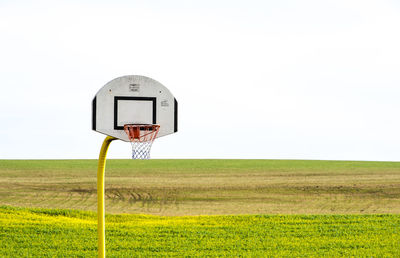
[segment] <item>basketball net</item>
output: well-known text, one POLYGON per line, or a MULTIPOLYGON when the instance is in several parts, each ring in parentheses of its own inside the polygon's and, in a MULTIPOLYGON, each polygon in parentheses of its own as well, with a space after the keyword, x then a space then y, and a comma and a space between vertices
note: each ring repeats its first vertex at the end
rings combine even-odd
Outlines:
POLYGON ((153 142, 157 136, 160 127, 159 125, 139 124, 124 124, 124 130, 128 136, 132 146, 132 159, 150 159, 150 153, 151 147, 153 142))

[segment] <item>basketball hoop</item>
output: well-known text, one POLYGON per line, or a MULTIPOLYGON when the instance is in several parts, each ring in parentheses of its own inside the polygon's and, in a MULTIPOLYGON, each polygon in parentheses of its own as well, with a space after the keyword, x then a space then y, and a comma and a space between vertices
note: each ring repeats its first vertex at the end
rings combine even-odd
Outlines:
POLYGON ((124 124, 124 130, 128 136, 132 146, 132 159, 150 159, 150 153, 151 147, 153 142, 157 136, 160 126, 161 125, 143 124, 124 124))
POLYGON ((176 99, 168 89, 160 83, 148 77, 135 75, 127 75, 112 80, 102 87, 96 94, 92 101, 92 130, 107 135, 103 142, 99 156, 97 174, 97 208, 98 220, 97 224, 98 238, 98 257, 105 257, 105 169, 107 152, 111 142, 118 139, 126 142, 130 140, 132 147, 132 159, 150 159, 150 151, 153 141, 157 138, 178 132, 178 103, 176 99))

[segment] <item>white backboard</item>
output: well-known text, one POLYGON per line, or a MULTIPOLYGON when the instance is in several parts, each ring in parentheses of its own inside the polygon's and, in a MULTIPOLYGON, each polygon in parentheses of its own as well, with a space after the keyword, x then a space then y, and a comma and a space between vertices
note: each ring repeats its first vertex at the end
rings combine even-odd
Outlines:
POLYGON ((122 128, 126 124, 158 124, 160 127, 157 137, 163 136, 177 132, 178 106, 177 101, 167 88, 158 82, 148 77, 135 75, 130 75, 117 78, 109 82, 99 90, 92 102, 92 129, 103 134, 115 137, 125 141, 129 141, 128 137, 122 128))

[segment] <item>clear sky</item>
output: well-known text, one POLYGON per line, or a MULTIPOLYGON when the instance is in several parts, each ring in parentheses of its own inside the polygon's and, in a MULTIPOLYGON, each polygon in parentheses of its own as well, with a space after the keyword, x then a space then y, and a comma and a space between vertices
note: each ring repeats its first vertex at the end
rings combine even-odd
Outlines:
MULTIPOLYGON (((398 1, 341 0, 255 1, 178 0, 166 1, 0 1, 0 136, 0 159, 97 158, 104 136, 91 130, 91 100, 99 89, 113 78, 132 74, 148 76, 164 84, 179 101, 179 133, 159 139, 153 144, 152 158, 248 158, 285 159, 400 160, 400 5, 398 1)), ((130 144, 118 141, 112 144, 109 153, 109 158, 130 158, 130 144)))

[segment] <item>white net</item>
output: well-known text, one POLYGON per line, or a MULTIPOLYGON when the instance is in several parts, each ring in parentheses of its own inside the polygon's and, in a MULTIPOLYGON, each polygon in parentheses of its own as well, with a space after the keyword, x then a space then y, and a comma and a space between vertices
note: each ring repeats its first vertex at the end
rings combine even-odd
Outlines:
POLYGON ((132 143, 131 141, 132 149, 132 159, 150 159, 150 152, 152 144, 152 142, 151 141, 143 142, 133 141, 132 143))
POLYGON ((160 126, 158 125, 134 124, 124 124, 124 130, 127 134, 131 142, 132 148, 132 159, 150 159, 150 152, 152 144, 154 140, 157 136, 160 126))

